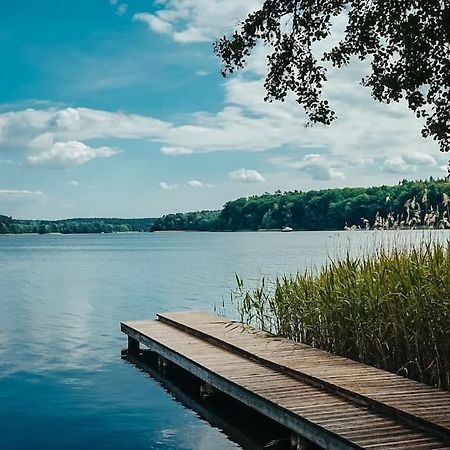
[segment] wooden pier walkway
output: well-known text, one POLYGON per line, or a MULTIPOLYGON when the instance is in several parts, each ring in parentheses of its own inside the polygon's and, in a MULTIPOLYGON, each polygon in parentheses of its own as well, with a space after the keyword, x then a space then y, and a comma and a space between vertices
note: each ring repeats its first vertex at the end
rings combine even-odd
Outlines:
POLYGON ((225 393, 325 449, 450 449, 450 393, 420 384, 411 380, 304 345, 270 335, 208 313, 197 312, 159 314, 157 320, 123 322, 120 329, 128 335, 130 352, 138 352, 139 342, 166 359, 205 381, 208 385, 225 393))

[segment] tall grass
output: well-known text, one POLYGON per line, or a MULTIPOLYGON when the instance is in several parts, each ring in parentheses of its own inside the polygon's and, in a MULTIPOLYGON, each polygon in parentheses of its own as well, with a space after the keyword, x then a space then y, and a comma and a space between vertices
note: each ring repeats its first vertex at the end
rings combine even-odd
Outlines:
POLYGON ((258 287, 247 290, 242 279, 237 277, 238 289, 234 296, 242 321, 273 333, 402 375, 441 388, 450 389, 450 242, 444 243, 429 239, 418 245, 388 247, 384 246, 364 257, 357 257, 347 254, 345 258, 332 260, 317 272, 310 271, 292 276, 283 276, 270 284, 263 278, 258 287))

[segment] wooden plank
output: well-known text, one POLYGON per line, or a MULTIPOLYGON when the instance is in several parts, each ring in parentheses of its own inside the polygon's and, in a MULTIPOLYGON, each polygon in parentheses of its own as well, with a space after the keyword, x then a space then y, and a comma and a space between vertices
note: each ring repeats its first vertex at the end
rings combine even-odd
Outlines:
MULTIPOLYGON (((158 321, 140 321, 122 324, 122 331, 164 357, 187 370, 211 385, 267 416, 324 448, 362 448, 360 444, 365 437, 373 435, 371 430, 374 424, 382 428, 397 426, 398 435, 404 440, 413 435, 425 440, 429 439, 437 446, 444 445, 439 439, 435 439, 410 426, 396 422, 377 413, 366 407, 357 405, 342 397, 279 372, 272 368, 246 358, 172 326, 158 321), (357 432, 348 436, 351 431, 357 432)), ((378 442, 389 448, 389 443, 381 431, 378 436, 378 442)))
POLYGON ((208 370, 197 363, 192 359, 187 358, 178 352, 155 340, 149 335, 138 331, 138 327, 136 327, 130 323, 122 323, 122 331, 138 340, 149 348, 201 379, 218 389, 250 407, 256 409, 262 414, 274 420, 301 435, 325 449, 354 449, 358 447, 338 436, 325 432, 315 425, 289 412, 282 414, 273 407, 270 402, 225 379, 218 374, 208 370))
POLYGON ((399 376, 316 349, 312 349, 285 339, 276 338, 278 350, 271 356, 267 351, 269 346, 273 346, 273 340, 267 337, 267 333, 256 337, 247 326, 240 326, 234 322, 231 327, 222 319, 217 320, 217 316, 207 313, 169 313, 158 315, 160 320, 196 335, 201 336, 209 342, 222 346, 251 359, 270 366, 282 372, 309 382, 314 385, 336 392, 363 405, 368 405, 394 417, 399 417, 406 422, 427 430, 444 439, 450 439, 450 415, 447 408, 441 409, 438 414, 416 405, 411 405, 399 399, 393 399, 388 397, 378 398, 376 392, 380 390, 372 386, 369 390, 361 373, 371 374, 373 382, 379 379, 380 387, 388 385, 408 393, 427 393, 434 398, 438 397, 450 405, 450 393, 423 385, 399 376), (339 370, 331 371, 326 368, 309 364, 310 357, 316 357, 320 360, 339 361, 339 370), (255 338, 252 346, 248 347, 245 340, 239 337, 248 334, 255 338), (346 367, 345 376, 341 375, 343 363, 346 367), (296 355, 294 359, 285 355, 290 352, 296 355), (309 359, 304 362, 304 353, 309 359), (284 352, 280 354, 280 348, 284 348, 284 352), (256 339, 261 341, 259 348, 256 339))

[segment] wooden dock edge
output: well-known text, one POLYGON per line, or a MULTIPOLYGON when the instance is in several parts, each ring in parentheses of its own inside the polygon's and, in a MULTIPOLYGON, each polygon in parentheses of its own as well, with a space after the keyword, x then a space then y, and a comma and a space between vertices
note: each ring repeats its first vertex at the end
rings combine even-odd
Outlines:
POLYGON ((212 344, 237 354, 250 360, 264 365, 279 372, 308 383, 313 386, 326 390, 326 391, 340 396, 359 405, 366 407, 400 421, 407 425, 412 426, 445 441, 450 441, 450 430, 447 429, 435 423, 393 407, 366 396, 325 381, 300 371, 294 370, 285 366, 255 355, 239 347, 184 324, 171 319, 162 313, 158 313, 156 318, 162 322, 177 328, 212 344))
POLYGON ((190 360, 179 353, 150 338, 139 333, 126 323, 122 321, 121 326, 121 331, 126 334, 132 339, 143 344, 151 350, 157 353, 172 363, 182 368, 203 381, 249 407, 257 410, 262 414, 325 449, 348 450, 353 450, 359 448, 346 439, 330 432, 323 428, 310 422, 307 420, 240 386, 235 383, 209 371, 200 365, 190 360), (274 409, 283 409, 283 415, 274 414, 274 409))

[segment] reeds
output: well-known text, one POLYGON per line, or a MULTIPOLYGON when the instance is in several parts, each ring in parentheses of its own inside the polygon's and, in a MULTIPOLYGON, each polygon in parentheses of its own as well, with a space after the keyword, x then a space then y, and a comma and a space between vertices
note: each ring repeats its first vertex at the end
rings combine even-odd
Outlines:
MULTIPOLYGON (((442 193, 442 202, 434 205, 429 204, 428 197, 428 192, 425 188, 422 193, 421 202, 417 201, 415 196, 407 200, 404 205, 404 210, 403 214, 396 214, 390 211, 385 218, 377 211, 372 225, 367 218, 361 217, 361 225, 354 224, 350 226, 346 224, 344 228, 353 230, 360 229, 375 229, 375 230, 428 228, 429 229, 450 229, 450 196, 446 193, 442 193)), ((385 202, 391 202, 390 196, 387 196, 385 202)))
POLYGON ((310 271, 300 274, 278 278, 271 284, 264 278, 256 289, 246 290, 242 280, 237 276, 238 288, 234 296, 242 321, 278 335, 283 336, 435 386, 450 390, 450 242, 444 243, 435 241, 430 238, 418 245, 382 247, 365 257, 354 257, 347 254, 345 258, 333 260, 317 272, 310 271))

